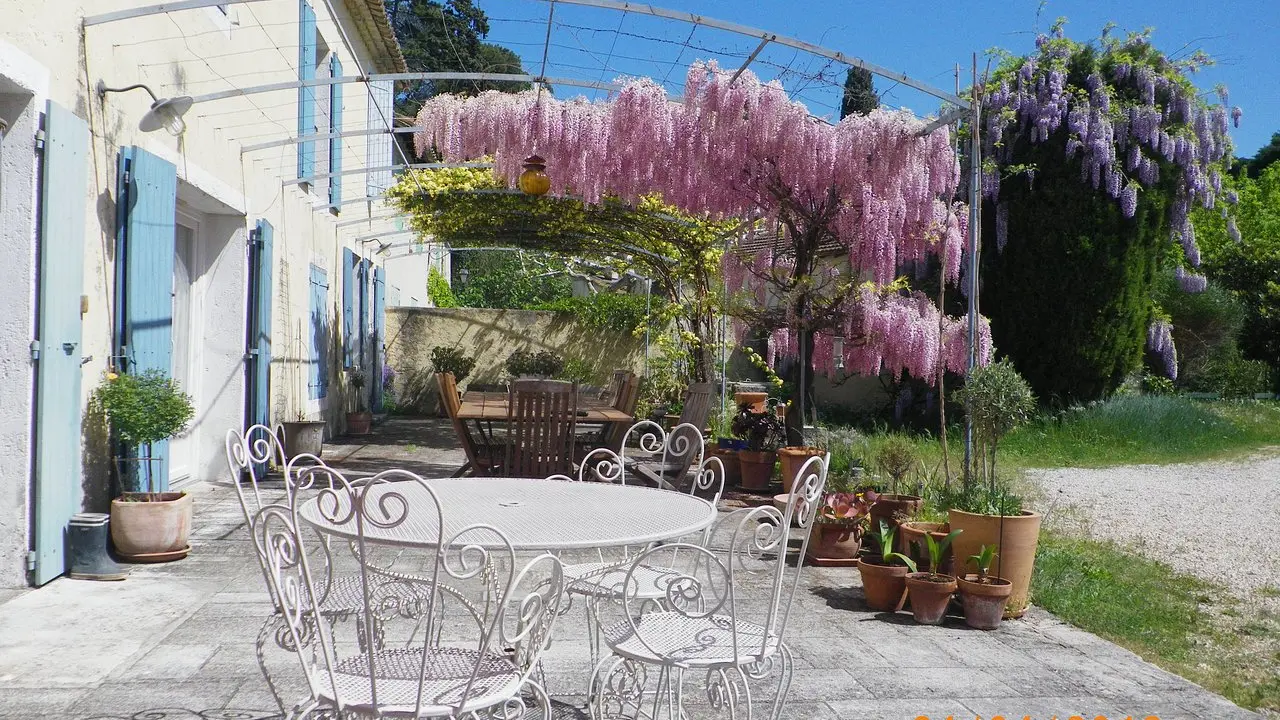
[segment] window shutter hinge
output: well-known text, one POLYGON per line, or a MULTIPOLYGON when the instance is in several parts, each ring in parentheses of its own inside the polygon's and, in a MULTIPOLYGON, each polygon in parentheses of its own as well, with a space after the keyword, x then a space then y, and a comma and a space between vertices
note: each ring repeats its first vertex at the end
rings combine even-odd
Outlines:
POLYGON ((39 360, 41 344, 39 340, 32 340, 29 345, 30 354, 32 361, 39 360))
POLYGON ((36 567, 37 557, 37 553, 34 551, 29 551, 26 556, 26 566, 28 571, 34 571, 36 567))
POLYGON ((250 246, 260 246, 262 243, 262 234, 260 229, 254 228, 249 231, 249 242, 250 246))
POLYGON ((37 152, 41 152, 45 149, 46 139, 46 132, 42 129, 38 129, 35 134, 35 149, 37 152))

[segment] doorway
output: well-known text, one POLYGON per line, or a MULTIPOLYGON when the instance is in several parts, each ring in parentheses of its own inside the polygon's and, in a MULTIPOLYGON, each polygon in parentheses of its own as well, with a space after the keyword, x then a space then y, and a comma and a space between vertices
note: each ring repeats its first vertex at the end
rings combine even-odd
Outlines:
MULTIPOLYGON (((178 211, 175 228, 174 262, 172 296, 172 359, 171 376, 183 391, 195 398, 194 388, 198 377, 197 367, 200 344, 195 326, 198 315, 194 309, 196 294, 194 289, 200 274, 197 263, 200 220, 190 213, 178 211)), ((196 428, 193 423, 180 434, 173 437, 170 442, 169 484, 171 488, 192 479, 196 428)))

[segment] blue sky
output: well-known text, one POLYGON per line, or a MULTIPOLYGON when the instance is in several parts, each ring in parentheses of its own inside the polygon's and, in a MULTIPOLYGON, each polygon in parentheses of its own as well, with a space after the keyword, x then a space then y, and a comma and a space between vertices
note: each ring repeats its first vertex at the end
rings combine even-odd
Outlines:
MULTIPOLYGON (((1206 93, 1221 82, 1230 89, 1231 103, 1245 110, 1240 129, 1232 130, 1237 155, 1250 156, 1280 129, 1280 5, 1272 0, 1222 0, 1208 3, 1185 0, 1048 0, 1037 19, 1040 0, 1001 0, 937 2, 819 0, 659 0, 653 4, 760 28, 845 52, 947 90, 953 90, 956 63, 963 65, 962 86, 966 85, 973 52, 979 53, 979 71, 985 65, 984 50, 998 46, 1022 54, 1034 48, 1034 28, 1046 29, 1059 15, 1068 18, 1067 34, 1077 40, 1094 39, 1109 20, 1125 31, 1153 27, 1157 46, 1171 55, 1203 48, 1218 62, 1194 78, 1206 93)), ((556 5, 546 75, 610 81, 621 75, 646 75, 665 82, 673 92, 679 92, 688 63, 696 59, 716 58, 722 66, 737 68, 759 42, 750 38, 687 24, 610 10, 556 5)), ((781 78, 785 87, 816 115, 836 115, 844 69, 804 53, 771 44, 750 67, 763 78, 781 78)), ((536 74, 541 68, 548 4, 538 0, 476 0, 491 19, 490 40, 520 53, 526 69, 536 74)), ((877 77, 883 104, 927 114, 937 110, 937 101, 914 90, 877 77)), ((557 87, 557 96, 573 96, 582 91, 557 87)))

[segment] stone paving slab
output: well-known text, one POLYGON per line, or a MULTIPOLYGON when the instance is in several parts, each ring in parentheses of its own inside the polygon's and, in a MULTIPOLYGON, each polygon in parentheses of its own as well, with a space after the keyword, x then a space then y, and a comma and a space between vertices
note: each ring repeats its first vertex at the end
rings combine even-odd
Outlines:
MULTIPOLYGON (((165 565, 135 566, 128 580, 112 584, 60 579, 43 588, 0 600, 0 718, 128 718, 132 720, 191 720, 215 718, 266 720, 279 714, 255 661, 254 640, 271 607, 234 492, 228 486, 211 483, 193 487, 196 515, 190 558, 165 565)), ((899 718, 1056 718, 1080 717, 1258 718, 1220 697, 1143 661, 1133 654, 1036 609, 993 632, 973 631, 954 618, 941 627, 917 626, 906 613, 878 614, 865 611, 855 568, 806 568, 786 638, 796 657, 794 684, 783 718, 895 720, 899 718)), ((391 421, 379 441, 327 447, 325 458, 337 464, 355 457, 360 472, 416 462, 421 469, 456 468, 462 455, 410 441, 439 432, 436 421, 391 421)), ((562 619, 546 662, 549 687, 555 692, 585 687, 588 675, 585 621, 579 606, 562 619)), ((302 690, 295 659, 281 652, 269 657, 271 671, 295 694, 302 690)), ((717 717, 707 703, 700 679, 690 690, 690 719, 717 717)), ((554 714, 558 718, 584 718, 581 696, 562 696, 554 714)), ((749 585, 743 594, 759 599, 765 593, 749 585)), ((766 700, 772 692, 765 688, 756 699, 766 700)))

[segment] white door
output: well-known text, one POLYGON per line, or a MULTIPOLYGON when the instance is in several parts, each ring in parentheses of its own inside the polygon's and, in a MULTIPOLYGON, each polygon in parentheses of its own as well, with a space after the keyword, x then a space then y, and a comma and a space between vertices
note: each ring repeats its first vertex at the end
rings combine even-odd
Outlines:
MULTIPOLYGON (((173 283, 172 366, 172 376, 183 391, 191 395, 196 377, 193 367, 196 344, 193 335, 192 286, 197 276, 195 261, 197 248, 196 241, 198 225, 193 219, 180 215, 175 229, 175 254, 173 283)), ((192 464, 193 431, 189 425, 187 430, 171 439, 169 449, 170 464, 169 481, 171 487, 190 479, 192 464)))

